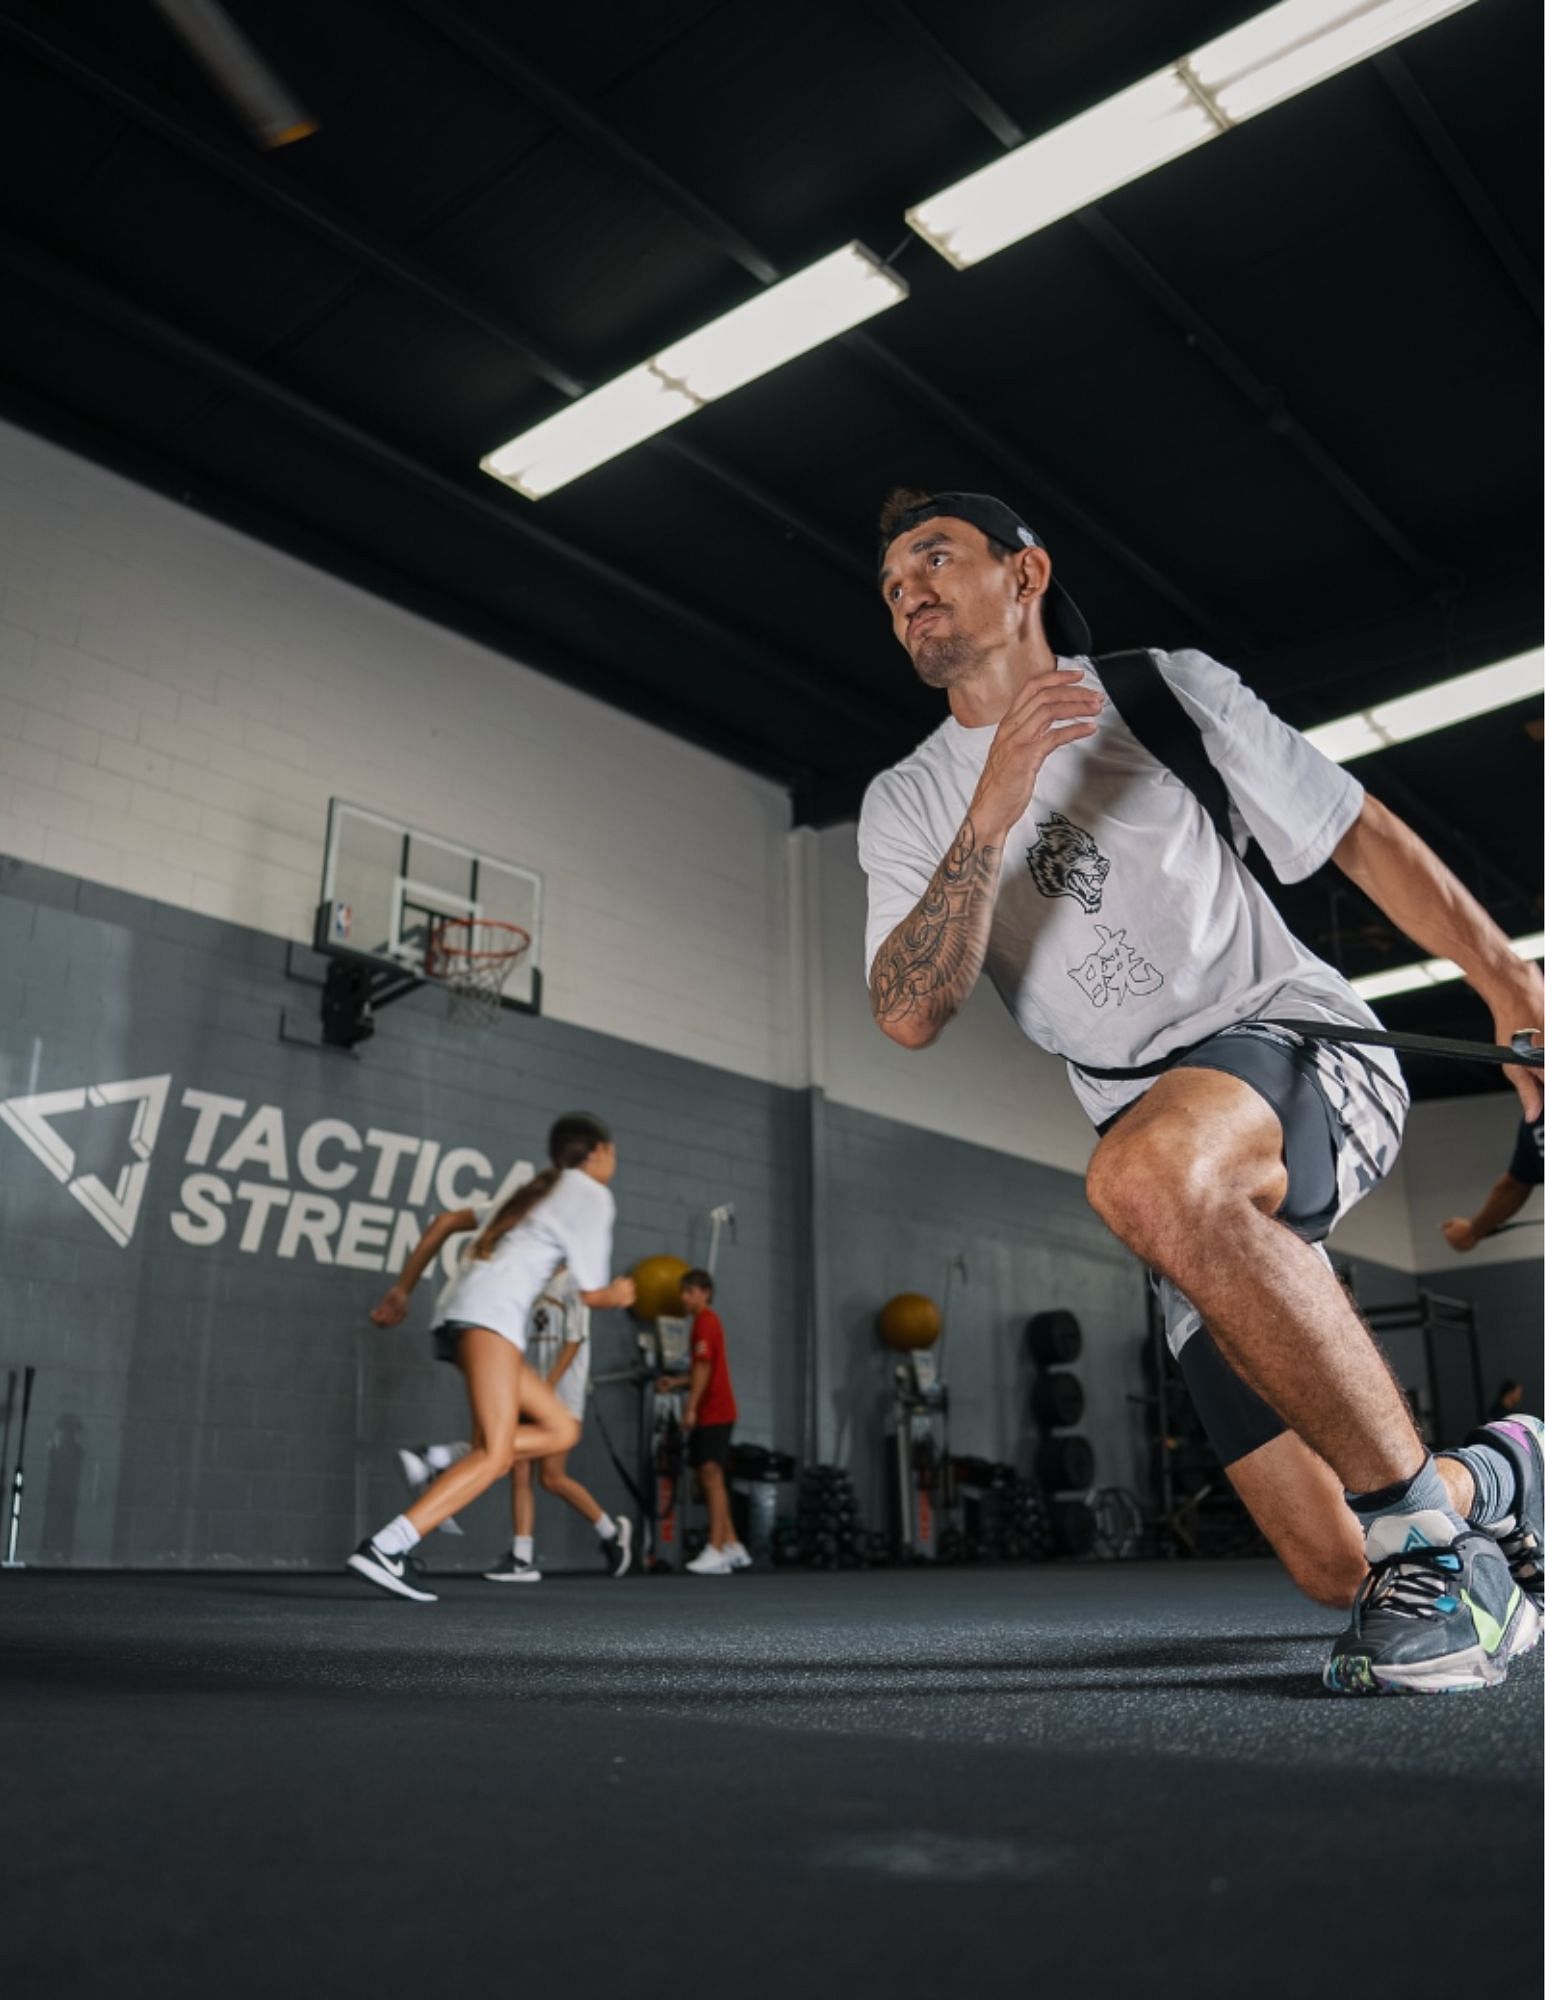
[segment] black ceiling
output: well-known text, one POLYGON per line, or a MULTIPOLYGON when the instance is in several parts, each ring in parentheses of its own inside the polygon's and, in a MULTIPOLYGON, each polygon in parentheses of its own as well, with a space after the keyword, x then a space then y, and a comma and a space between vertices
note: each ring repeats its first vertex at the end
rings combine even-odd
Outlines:
MULTIPOLYGON (((938 710, 889 639, 872 583, 872 518, 890 483, 997 489, 1039 525, 1104 647, 1197 643, 1237 666, 1292 721, 1306 726, 1540 642, 1540 8, 1535 0, 1479 4, 962 275, 905 231, 906 206, 1258 10, 1260 0, 971 0, 782 0, 538 7, 479 0, 226 0, 322 128, 272 155, 256 151, 147 0, 0 1, 0 406, 10 416, 790 786, 799 816, 819 824, 852 812, 866 778, 931 728, 938 710), (698 324, 854 236, 899 259, 910 301, 535 506, 477 472, 481 453, 698 324)), ((1358 772, 1427 833, 1512 932, 1539 927, 1537 702, 1366 761, 1358 772)), ((1320 883, 1283 899, 1307 938, 1356 973, 1412 955, 1357 898, 1320 883)), ((1401 1025, 1478 1032, 1479 1006, 1456 988, 1386 1005, 1401 1025)))

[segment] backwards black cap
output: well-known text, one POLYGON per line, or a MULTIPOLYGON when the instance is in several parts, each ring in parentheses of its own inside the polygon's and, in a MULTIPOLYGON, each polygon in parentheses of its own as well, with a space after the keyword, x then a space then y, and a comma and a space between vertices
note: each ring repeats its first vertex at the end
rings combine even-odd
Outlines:
MULTIPOLYGON (((883 569, 885 552, 898 536, 905 534, 932 518, 947 517, 965 520, 996 541, 1007 546, 1045 546, 1041 539, 1011 508, 991 495, 962 492, 941 492, 919 503, 895 520, 880 546, 880 562, 883 569)), ((1058 656, 1071 657, 1092 654, 1092 640, 1087 622, 1066 589, 1053 576, 1043 601, 1043 620, 1048 642, 1058 656)))

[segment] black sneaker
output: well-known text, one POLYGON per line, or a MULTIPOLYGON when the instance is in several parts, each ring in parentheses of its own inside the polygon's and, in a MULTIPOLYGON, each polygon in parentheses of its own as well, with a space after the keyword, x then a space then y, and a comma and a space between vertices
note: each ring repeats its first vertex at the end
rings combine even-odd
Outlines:
POLYGON ((410 1581, 409 1559, 405 1556, 392 1556, 383 1551, 368 1537, 347 1560, 347 1567, 375 1586, 391 1594, 418 1602, 436 1602, 435 1594, 416 1589, 410 1581))
POLYGON ((1540 1614, 1511 1574, 1496 1541, 1481 1531, 1456 1532, 1446 1514, 1434 1510, 1377 1519, 1368 1532, 1369 1573, 1359 1591, 1348 1630, 1337 1641, 1322 1677, 1332 1691, 1352 1694, 1425 1693, 1480 1689, 1504 1681, 1510 1658, 1529 1649, 1539 1637, 1540 1614))
POLYGON ((500 1583, 534 1583, 541 1580, 542 1572, 533 1564, 508 1552, 493 1568, 483 1573, 484 1579, 500 1583))
POLYGON ((612 1578, 620 1578, 628 1572, 632 1561, 632 1524, 630 1518, 625 1517, 615 1517, 616 1535, 603 1541, 601 1547, 604 1561, 612 1578))
POLYGON ((1545 1480, 1545 1424, 1530 1415, 1491 1421, 1469 1435, 1467 1445, 1484 1444, 1502 1453, 1514 1467, 1517 1483, 1513 1513, 1487 1530, 1495 1537, 1515 1582, 1520 1585, 1538 1610, 1545 1609, 1545 1480))

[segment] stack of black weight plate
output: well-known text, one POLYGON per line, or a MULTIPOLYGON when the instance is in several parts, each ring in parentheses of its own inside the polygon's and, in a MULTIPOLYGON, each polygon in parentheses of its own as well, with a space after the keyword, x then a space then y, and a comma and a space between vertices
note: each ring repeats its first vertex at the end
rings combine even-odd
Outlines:
POLYGON ((808 1467, 800 1476, 796 1519, 791 1559, 817 1569, 848 1569, 866 1566, 875 1559, 875 1538, 863 1530, 851 1476, 841 1467, 820 1464, 808 1467))

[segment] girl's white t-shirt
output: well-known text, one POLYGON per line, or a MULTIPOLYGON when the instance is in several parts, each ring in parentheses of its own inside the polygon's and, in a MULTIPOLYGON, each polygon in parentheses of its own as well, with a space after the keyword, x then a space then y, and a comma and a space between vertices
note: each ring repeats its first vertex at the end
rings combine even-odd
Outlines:
POLYGON ((560 1400, 577 1416, 583 1417, 590 1367, 590 1309, 585 1306, 571 1272, 565 1271, 548 1282, 532 1310, 530 1355, 533 1363, 544 1376, 550 1375, 564 1346, 573 1343, 577 1349, 555 1387, 560 1400))
POLYGON ((489 1213, 480 1213, 476 1229, 467 1237, 458 1271, 436 1302, 436 1322, 455 1321, 488 1327, 524 1350, 531 1308, 557 1269, 566 1263, 577 1291, 597 1291, 609 1284, 615 1204, 609 1189, 580 1169, 568 1169, 536 1207, 498 1242, 488 1259, 477 1259, 471 1254, 489 1213))

